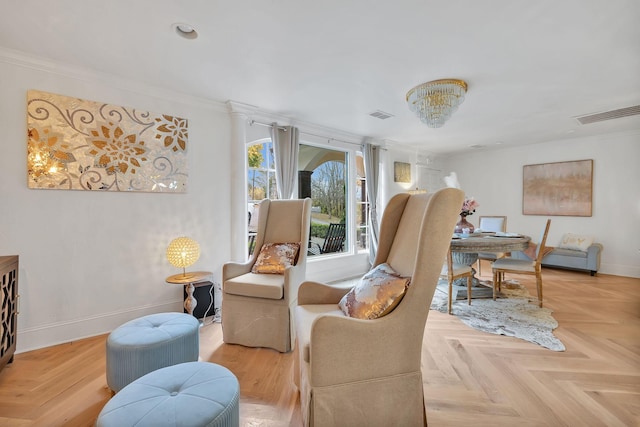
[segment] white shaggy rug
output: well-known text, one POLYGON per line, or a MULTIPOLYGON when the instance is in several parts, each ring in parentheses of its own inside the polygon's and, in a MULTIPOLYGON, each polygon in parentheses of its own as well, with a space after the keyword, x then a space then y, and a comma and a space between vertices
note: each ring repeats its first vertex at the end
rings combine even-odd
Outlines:
MULTIPOLYGON (((553 335, 553 331, 558 325, 557 321, 552 317, 552 311, 547 308, 538 308, 537 301, 529 302, 530 295, 526 289, 516 281, 507 280, 502 286, 501 296, 495 301, 491 298, 472 299, 470 307, 465 299, 454 300, 451 311, 466 324, 475 329, 495 334, 516 337, 537 344, 554 351, 565 351, 565 347, 560 340, 553 335)), ((436 289, 430 308, 447 314, 447 282, 442 282, 436 289)))

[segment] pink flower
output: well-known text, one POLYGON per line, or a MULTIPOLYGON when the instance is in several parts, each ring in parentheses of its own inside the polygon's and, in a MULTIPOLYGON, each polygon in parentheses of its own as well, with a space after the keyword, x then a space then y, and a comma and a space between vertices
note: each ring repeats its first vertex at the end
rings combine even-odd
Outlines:
POLYGON ((460 215, 465 217, 474 213, 476 208, 479 207, 479 203, 472 197, 468 198, 465 198, 465 199, 461 208, 461 212, 460 215))

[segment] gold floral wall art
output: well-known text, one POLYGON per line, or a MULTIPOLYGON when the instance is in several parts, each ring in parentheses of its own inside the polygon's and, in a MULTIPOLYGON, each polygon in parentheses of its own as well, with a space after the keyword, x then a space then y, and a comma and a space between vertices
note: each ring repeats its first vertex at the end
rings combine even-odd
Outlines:
POLYGON ((188 128, 186 119, 164 114, 157 114, 125 107, 85 100, 29 89, 27 103, 28 145, 27 150, 28 188, 110 191, 163 192, 186 192, 188 173, 187 154, 188 128))

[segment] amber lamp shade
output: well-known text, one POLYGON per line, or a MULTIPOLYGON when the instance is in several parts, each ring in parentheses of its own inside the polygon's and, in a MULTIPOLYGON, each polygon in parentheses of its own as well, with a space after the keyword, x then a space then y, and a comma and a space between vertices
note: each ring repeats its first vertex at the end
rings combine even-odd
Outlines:
POLYGON ((166 251, 166 257, 170 264, 178 268, 183 268, 183 275, 187 275, 185 269, 195 263, 199 259, 200 253, 200 248, 198 243, 193 239, 186 237, 179 237, 171 241, 166 251))

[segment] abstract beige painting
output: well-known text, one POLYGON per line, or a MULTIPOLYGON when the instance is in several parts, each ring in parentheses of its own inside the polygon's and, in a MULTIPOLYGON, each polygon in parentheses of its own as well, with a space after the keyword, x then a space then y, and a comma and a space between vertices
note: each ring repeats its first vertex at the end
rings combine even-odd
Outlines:
POLYGON ((530 165, 524 165, 523 170, 523 214, 528 215, 584 216, 592 216, 592 194, 593 160, 580 160, 530 165))
POLYGON ((186 119, 169 115, 156 113, 33 90, 28 90, 27 106, 28 144, 27 150, 28 188, 106 191, 162 192, 186 192, 188 173, 187 154, 188 124, 186 119))

